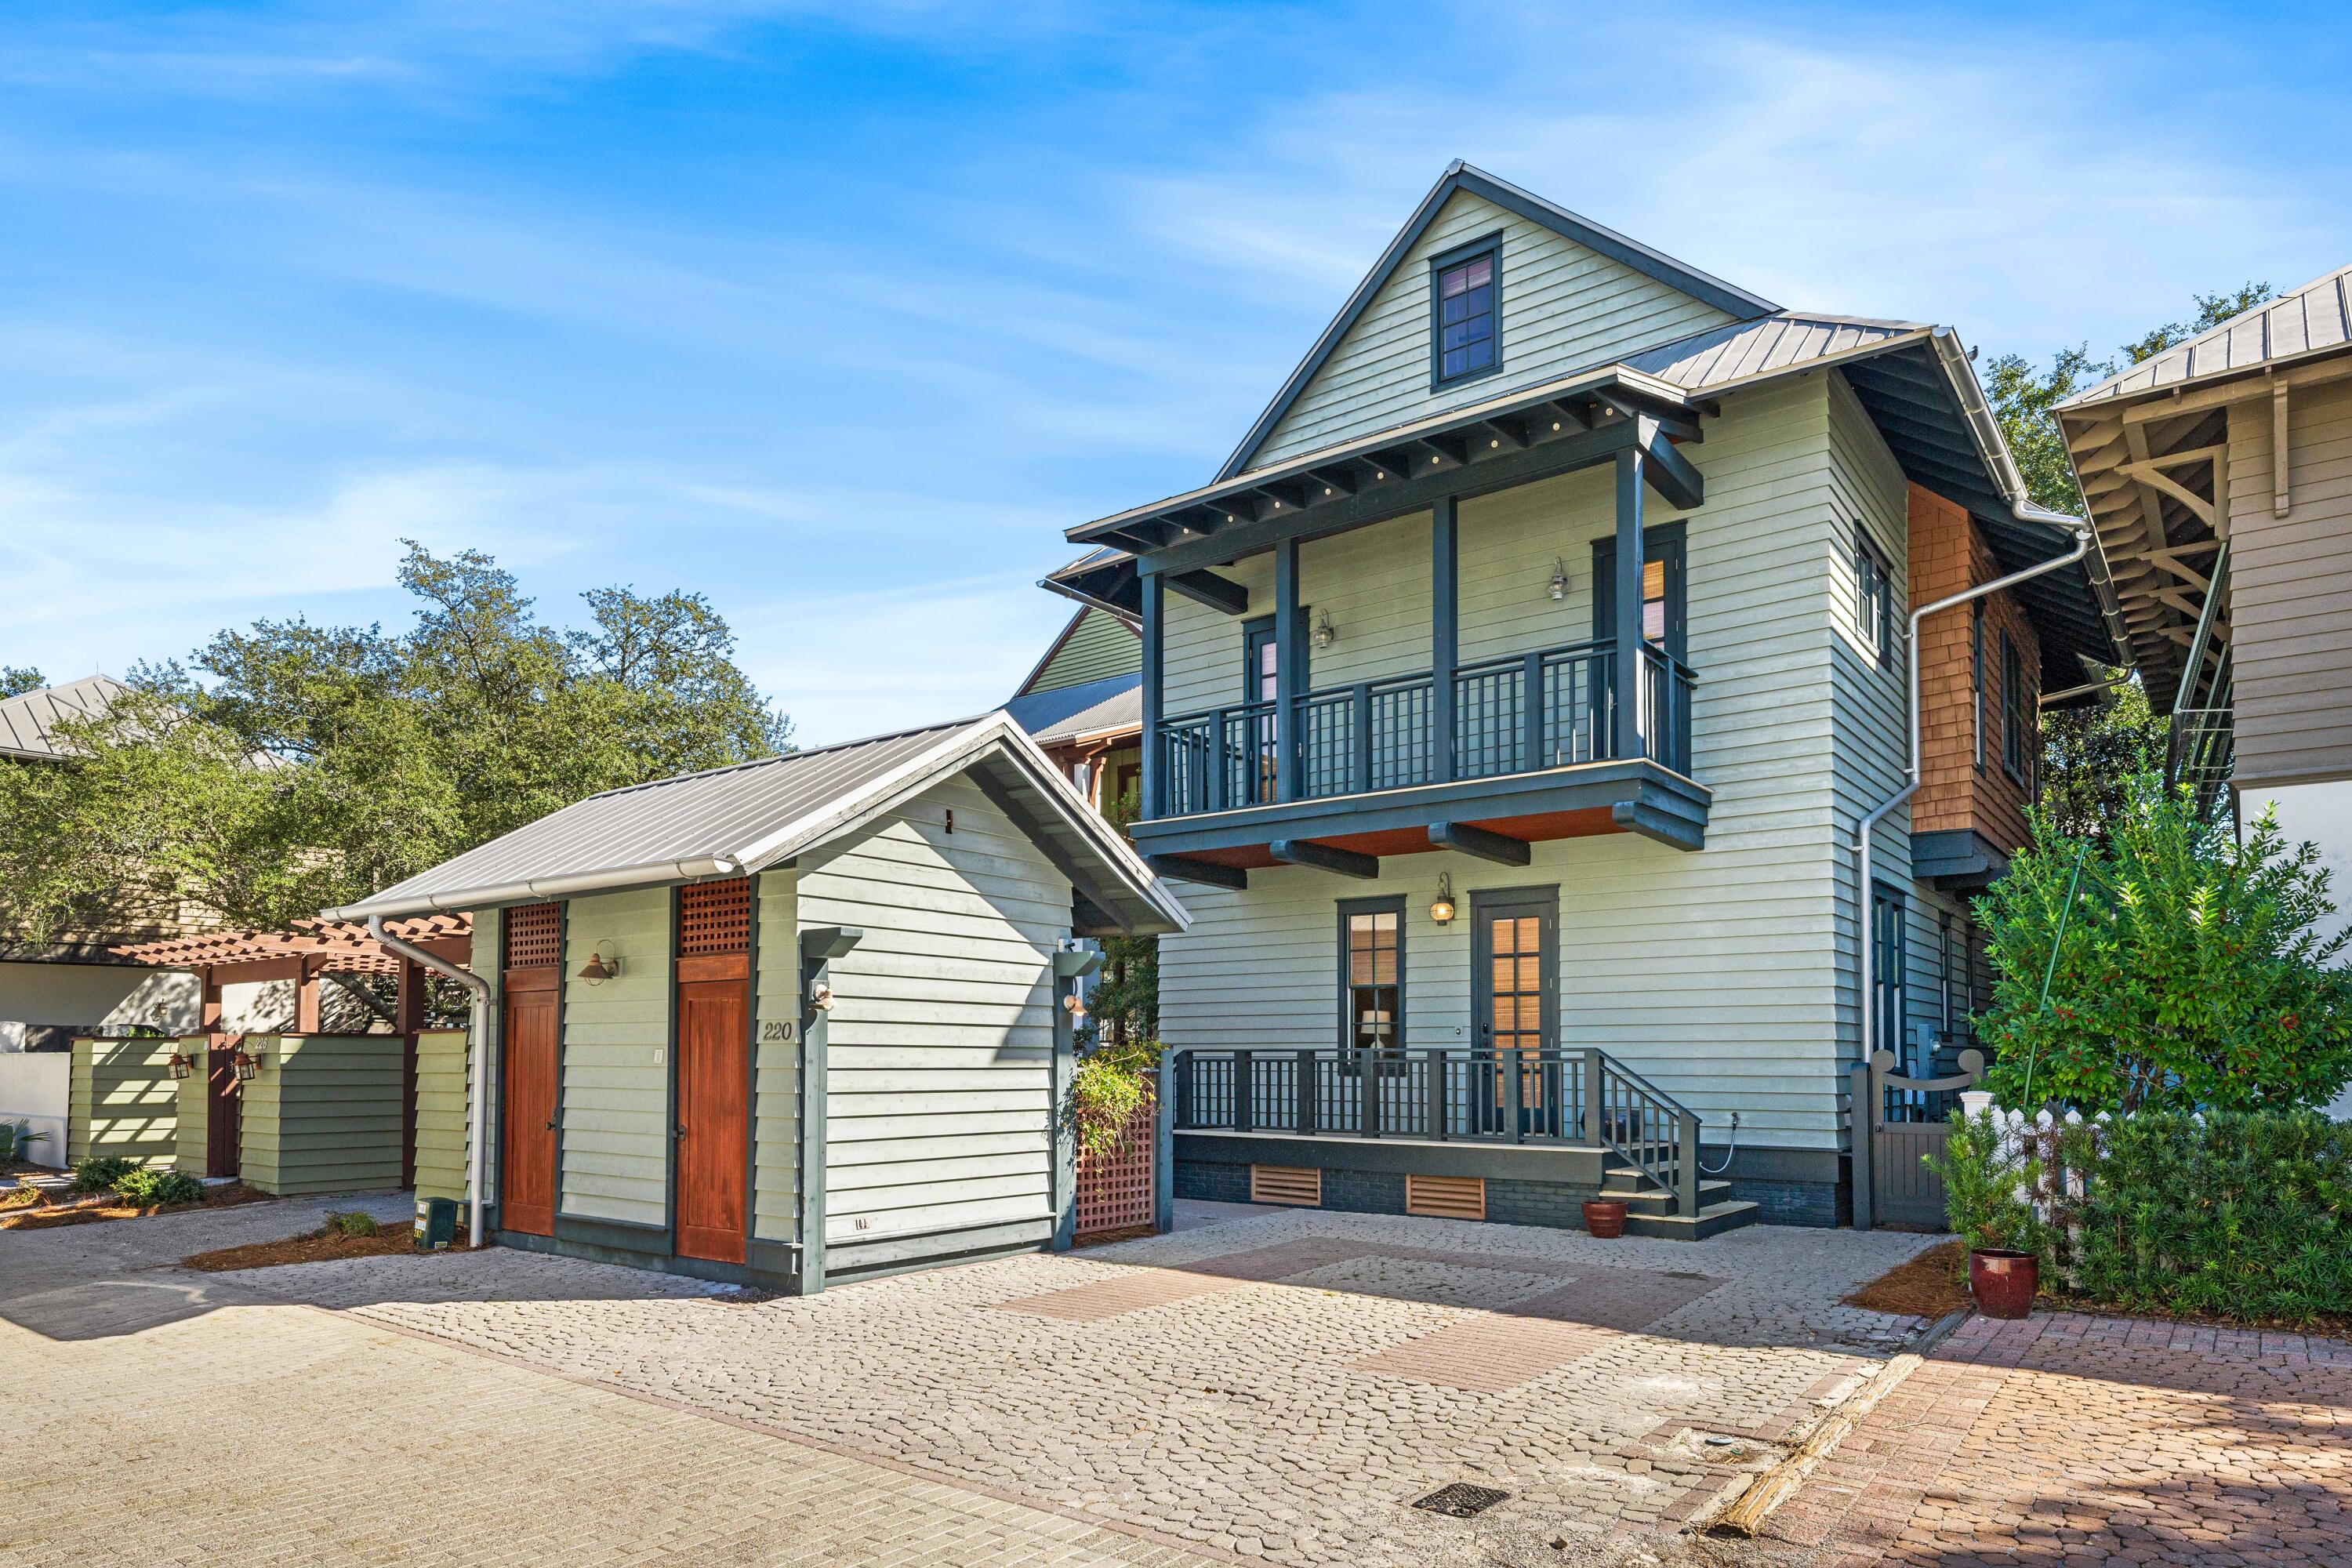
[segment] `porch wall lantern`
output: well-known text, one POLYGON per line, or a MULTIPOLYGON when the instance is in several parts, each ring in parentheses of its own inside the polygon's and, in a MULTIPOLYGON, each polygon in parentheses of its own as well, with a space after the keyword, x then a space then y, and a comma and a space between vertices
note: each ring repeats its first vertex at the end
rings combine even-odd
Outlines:
POLYGON ((612 945, 608 940, 599 942, 593 946, 588 963, 578 973, 578 977, 593 987, 621 973, 621 963, 617 952, 608 951, 612 945))
POLYGON ((1564 601, 1568 595, 1570 582, 1564 558, 1556 558, 1554 570, 1549 581, 1548 587, 1549 597, 1555 602, 1564 601))
POLYGON ((810 1005, 817 1011, 829 1013, 835 1005, 835 993, 829 984, 820 983, 811 988, 809 998, 810 1005))
POLYGON ((1441 872, 1440 888, 1429 909, 1430 917, 1433 922, 1442 925, 1450 923, 1455 916, 1456 909, 1450 885, 1450 873, 1441 872))
POLYGON ((1311 635, 1311 640, 1314 647, 1318 649, 1328 648, 1336 642, 1337 633, 1329 610, 1326 607, 1318 612, 1311 635))
POLYGON ((241 1081, 250 1080, 257 1075, 262 1066, 262 1059, 258 1054, 241 1048, 233 1057, 233 1068, 236 1079, 241 1081))
POLYGON ((186 1079, 192 1076, 194 1065, 193 1058, 186 1054, 174 1052, 170 1058, 168 1065, 171 1077, 175 1079, 186 1079))

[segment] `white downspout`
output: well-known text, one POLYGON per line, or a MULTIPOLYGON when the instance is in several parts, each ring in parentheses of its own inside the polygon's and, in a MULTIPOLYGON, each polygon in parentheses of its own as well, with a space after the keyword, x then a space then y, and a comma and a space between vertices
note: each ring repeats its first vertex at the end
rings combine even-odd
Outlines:
POLYGON ((483 1193, 489 984, 485 979, 390 934, 384 928, 383 915, 373 915, 366 921, 370 937, 380 944, 467 987, 472 995, 469 1048, 471 1058, 467 1151, 468 1241, 474 1247, 483 1245, 483 1193))
POLYGON ((2077 562, 2086 555, 2091 536, 2086 525, 2072 524, 2076 542, 2067 552, 1916 609, 1909 617, 1906 699, 1909 735, 1909 757, 1904 787, 1860 820, 1856 842, 1860 920, 1860 992, 1862 1062, 1868 1064, 1876 1051, 1874 999, 1873 995, 1874 945, 1871 860, 1874 828, 1880 821, 1909 801, 1920 787, 1922 769, 1918 694, 1918 634, 1921 622, 1928 616, 1975 600, 2077 562))

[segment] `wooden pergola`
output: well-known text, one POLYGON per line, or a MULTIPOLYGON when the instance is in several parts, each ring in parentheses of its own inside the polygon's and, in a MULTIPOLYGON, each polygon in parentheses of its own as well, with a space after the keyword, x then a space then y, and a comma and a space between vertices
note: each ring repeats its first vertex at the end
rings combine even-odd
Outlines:
MULTIPOLYGON (((320 979, 327 974, 395 976, 398 986, 389 1032, 403 1037, 403 1182, 414 1182, 417 1037, 425 1023, 425 973, 423 965, 375 941, 362 922, 308 919, 281 931, 226 931, 116 947, 113 951, 148 965, 192 971, 200 978, 210 1093, 226 1102, 215 1113, 215 1136, 236 1142, 236 1087, 231 1061, 243 1035, 223 1029, 223 991, 227 984, 289 980, 295 983, 296 1012, 289 1035, 320 1034, 320 979)), ((437 913, 385 921, 387 933, 460 967, 470 967, 471 915, 437 913)), ((235 1173, 216 1165, 213 1174, 235 1173)))

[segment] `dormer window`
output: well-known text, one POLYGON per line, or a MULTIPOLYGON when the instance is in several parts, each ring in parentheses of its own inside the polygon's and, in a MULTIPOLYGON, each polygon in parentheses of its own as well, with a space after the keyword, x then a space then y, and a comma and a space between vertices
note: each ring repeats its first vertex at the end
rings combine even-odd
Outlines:
POLYGON ((1433 263, 1433 381, 1438 386, 1489 374, 1500 367, 1497 302, 1499 288, 1499 242, 1490 240, 1466 250, 1451 251, 1433 263))

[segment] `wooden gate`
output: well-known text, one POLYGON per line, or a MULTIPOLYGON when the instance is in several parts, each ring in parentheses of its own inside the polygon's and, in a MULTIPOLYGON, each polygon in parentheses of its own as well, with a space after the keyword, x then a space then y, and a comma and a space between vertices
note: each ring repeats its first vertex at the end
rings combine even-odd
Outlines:
POLYGON ((1098 1156, 1081 1144, 1076 1158, 1076 1235, 1081 1238, 1153 1226, 1156 1212, 1154 1182, 1157 1103, 1156 1092, 1132 1114, 1115 1150, 1098 1156))
POLYGON ((222 1043, 211 1045, 206 1054, 206 1176, 233 1178, 240 1173, 242 1088, 235 1074, 235 1057, 243 1036, 225 1037, 222 1043))
POLYGON ((1958 1054, 1959 1073, 1941 1078, 1917 1078, 1895 1073, 1896 1058, 1891 1051, 1878 1050, 1869 1064, 1851 1068, 1854 1165, 1854 1226, 1939 1231, 1948 1227, 1944 1181, 1924 1163, 1926 1156, 1943 1152, 1959 1092, 1975 1085, 1983 1076, 1983 1057, 1970 1048, 1958 1054))

